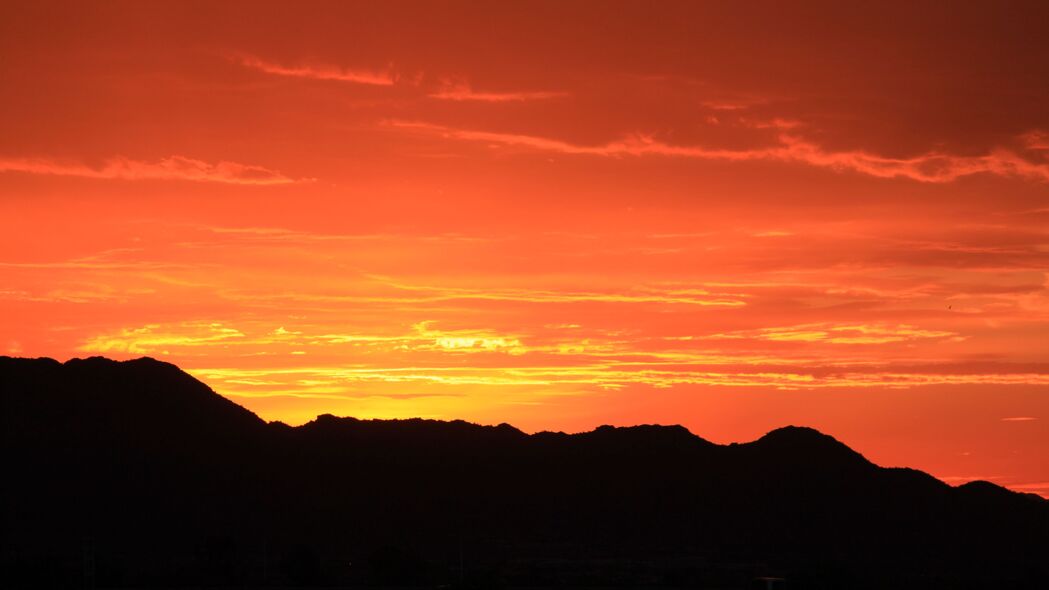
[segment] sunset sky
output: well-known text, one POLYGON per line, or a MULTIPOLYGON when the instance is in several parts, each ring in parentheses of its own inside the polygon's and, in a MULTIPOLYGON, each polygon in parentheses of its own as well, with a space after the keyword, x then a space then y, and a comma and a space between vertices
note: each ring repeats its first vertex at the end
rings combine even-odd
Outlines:
POLYGON ((1049 3, 808 3, 541 2, 519 3, 7 3, 0 18, 0 355, 155 357, 175 364, 266 419, 301 424, 322 413, 363 417, 427 417, 513 424, 525 430, 589 430, 601 424, 678 423, 714 442, 747 441, 786 424, 812 425, 883 465, 919 467, 951 483, 982 479, 1049 497, 1049 10, 1049 3))

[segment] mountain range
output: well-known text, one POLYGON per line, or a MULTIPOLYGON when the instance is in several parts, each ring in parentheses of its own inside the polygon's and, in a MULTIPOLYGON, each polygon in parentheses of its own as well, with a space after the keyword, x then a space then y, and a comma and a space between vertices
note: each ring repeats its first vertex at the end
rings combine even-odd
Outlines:
POLYGON ((1017 588, 1049 585, 1049 501, 980 481, 953 487, 917 470, 879 467, 835 439, 810 428, 786 426, 745 444, 715 445, 678 426, 600 427, 587 433, 524 433, 509 425, 483 426, 460 421, 364 420, 323 415, 299 427, 265 421, 170 364, 147 358, 122 362, 97 357, 67 361, 0 357, 0 436, 5 478, 0 490, 0 585, 4 587, 439 587, 910 588, 1017 588))

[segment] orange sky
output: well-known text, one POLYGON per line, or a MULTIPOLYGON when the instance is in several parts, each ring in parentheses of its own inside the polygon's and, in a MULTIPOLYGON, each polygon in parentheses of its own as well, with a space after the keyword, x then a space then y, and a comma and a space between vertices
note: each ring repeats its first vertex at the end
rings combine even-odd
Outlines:
POLYGON ((978 477, 1049 496, 1049 79, 1046 4, 955 4, 813 5, 664 3, 240 3, 5 4, 0 19, 0 353, 24 356, 152 356, 175 363, 265 418, 301 423, 323 412, 364 417, 422 416, 512 423, 526 430, 586 430, 601 424, 678 423, 715 442, 749 440, 786 423, 810 425, 832 434, 881 464, 918 467, 953 483, 978 477))

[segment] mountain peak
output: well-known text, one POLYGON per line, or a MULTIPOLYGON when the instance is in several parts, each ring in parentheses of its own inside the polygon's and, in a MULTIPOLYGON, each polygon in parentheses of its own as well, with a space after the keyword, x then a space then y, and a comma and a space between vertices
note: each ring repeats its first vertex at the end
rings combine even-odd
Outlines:
POLYGON ((849 465, 873 466, 870 462, 860 454, 831 436, 809 427, 789 425, 771 431, 755 441, 746 445, 775 455, 787 462, 799 464, 810 463, 818 465, 839 467, 849 465))
POLYGON ((838 441, 831 436, 823 433, 815 428, 805 426, 787 425, 770 431, 764 435, 759 440, 789 441, 809 443, 838 443, 838 441))
POLYGON ((145 436, 150 430, 198 435, 205 431, 216 433, 229 429, 255 428, 264 424, 255 414, 213 391, 206 385, 173 364, 146 357, 124 361, 95 356, 86 358, 74 358, 62 363, 49 359, 2 358, 5 404, 14 414, 37 417, 50 414, 54 420, 69 421, 64 427, 79 431, 113 428, 125 431, 139 431, 145 436))
POLYGON ((618 439, 635 443, 662 444, 710 445, 714 444, 694 434, 682 425, 641 424, 630 426, 622 426, 602 425, 588 433, 583 433, 579 436, 587 436, 604 439, 618 439))
POLYGON ((814 428, 805 426, 789 425, 773 429, 762 436, 754 442, 768 441, 783 442, 790 442, 800 444, 816 444, 839 443, 836 439, 814 428))

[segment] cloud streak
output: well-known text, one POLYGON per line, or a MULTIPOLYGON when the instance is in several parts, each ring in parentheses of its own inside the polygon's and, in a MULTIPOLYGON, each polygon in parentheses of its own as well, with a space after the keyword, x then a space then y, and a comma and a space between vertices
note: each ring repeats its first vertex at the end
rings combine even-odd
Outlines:
POLYGON ((785 342, 824 342, 834 344, 882 344, 922 339, 941 339, 959 336, 953 332, 938 330, 926 330, 907 325, 865 325, 861 324, 849 325, 810 324, 796 326, 763 328, 754 330, 712 335, 703 338, 712 340, 729 339, 743 339, 785 342))
POLYGON ((480 102, 497 103, 520 102, 551 99, 567 96, 564 92, 539 91, 523 92, 490 92, 474 91, 469 84, 461 83, 457 84, 448 84, 440 90, 429 95, 432 98, 443 100, 466 102, 480 102))
POLYGON ((610 157, 632 157, 655 156, 690 158, 702 160, 737 162, 762 161, 796 163, 842 171, 849 171, 880 178, 904 178, 927 183, 944 183, 975 174, 989 174, 1049 182, 1049 164, 1032 162, 1007 149, 996 149, 982 156, 962 156, 938 152, 929 152, 908 158, 891 158, 860 150, 832 151, 797 136, 784 133, 779 134, 773 146, 748 149, 727 149, 667 144, 649 135, 637 134, 604 144, 582 145, 546 137, 455 128, 423 122, 394 120, 386 123, 392 127, 464 141, 483 142, 494 146, 513 147, 565 154, 610 157))
POLYGON ((17 172, 40 175, 68 176, 97 179, 140 180, 181 180, 246 185, 275 185, 288 184, 301 181, 289 177, 275 170, 255 165, 224 161, 212 163, 176 155, 153 162, 117 157, 106 160, 100 167, 94 167, 79 163, 67 163, 45 158, 0 158, 0 172, 17 172))
POLYGON ((289 66, 266 61, 252 56, 242 56, 234 59, 243 66, 273 75, 321 80, 327 80, 379 86, 390 86, 396 83, 396 79, 393 73, 343 68, 330 65, 299 65, 289 66))

